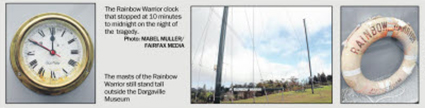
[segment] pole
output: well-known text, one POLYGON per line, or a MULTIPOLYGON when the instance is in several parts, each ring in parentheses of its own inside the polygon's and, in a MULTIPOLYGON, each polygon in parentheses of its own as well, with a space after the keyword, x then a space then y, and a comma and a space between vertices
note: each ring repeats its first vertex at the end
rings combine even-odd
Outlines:
POLYGON ((308 56, 309 64, 310 78, 309 78, 311 82, 311 86, 312 94, 314 94, 314 85, 312 79, 313 79, 311 67, 310 53, 309 50, 308 39, 306 26, 305 19, 303 19, 305 33, 306 41, 307 50, 308 56))
POLYGON ((281 84, 282 90, 282 102, 284 102, 284 89, 283 84, 284 86, 284 80, 282 78, 282 86, 281 84))
POLYGON ((228 10, 228 6, 224 6, 223 13, 222 21, 222 25, 221 29, 219 46, 218 59, 217 64, 216 77, 215 92, 215 96, 214 103, 220 103, 221 97, 221 85, 222 73, 223 59, 225 44, 226 33, 227 23, 228 10))

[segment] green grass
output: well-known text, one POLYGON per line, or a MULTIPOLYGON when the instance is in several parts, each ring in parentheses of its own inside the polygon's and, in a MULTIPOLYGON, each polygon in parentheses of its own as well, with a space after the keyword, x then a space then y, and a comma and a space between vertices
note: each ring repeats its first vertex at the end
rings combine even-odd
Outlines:
MULTIPOLYGON (((315 88, 314 91, 316 93, 312 94, 311 91, 311 89, 306 89, 306 92, 298 92, 292 91, 288 92, 284 92, 284 98, 282 102, 282 93, 269 94, 268 97, 269 101, 267 102, 266 96, 260 96, 255 98, 255 102, 258 103, 332 103, 332 86, 323 86, 323 88, 315 88)), ((253 102, 253 98, 248 98, 250 99, 237 100, 232 103, 254 103, 253 102)), ((230 101, 225 101, 221 103, 231 103, 230 101)))

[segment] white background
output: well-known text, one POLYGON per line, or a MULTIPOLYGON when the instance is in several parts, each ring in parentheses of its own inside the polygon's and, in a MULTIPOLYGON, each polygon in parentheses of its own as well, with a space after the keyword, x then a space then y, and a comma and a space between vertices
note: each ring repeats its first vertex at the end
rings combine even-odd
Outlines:
MULTIPOLYGON (((214 108, 218 107, 223 108, 256 108, 261 107, 274 108, 291 107, 289 108, 302 107, 350 108, 383 107, 388 108, 411 107, 416 108, 425 107, 423 100, 425 97, 424 93, 420 92, 420 104, 340 104, 340 77, 333 77, 333 104, 223 104, 219 105, 207 104, 190 104, 190 45, 190 41, 188 38, 190 35, 190 6, 193 5, 333 5, 333 76, 340 76, 340 28, 340 5, 420 5, 420 22, 425 21, 423 17, 425 11, 423 7, 425 6, 425 1, 417 0, 337 0, 241 0, 161 0, 135 0, 131 1, 119 0, 99 0, 98 2, 93 0, 72 0, 64 2, 96 2, 97 10, 97 28, 97 41, 97 68, 97 85, 96 104, 22 104, 9 104, 5 105, 5 84, 4 79, 5 63, 5 42, 4 38, 5 28, 5 3, 23 1, 19 0, 12 1, 10 0, 1 0, 0 3, 0 33, 4 36, 0 40, 0 75, 0 107, 5 107, 9 108, 16 107, 70 108, 81 107, 100 107, 105 108, 126 107, 146 107, 150 108, 154 107, 163 108, 175 107, 186 108, 214 108), (180 23, 180 28, 166 29, 159 31, 147 30, 143 32, 155 34, 155 33, 172 34, 179 33, 187 38, 183 41, 186 45, 185 49, 143 49, 140 44, 123 42, 121 36, 104 36, 103 17, 105 5, 115 6, 115 5, 138 6, 178 6, 183 17, 180 23), (179 79, 168 83, 165 89, 168 91, 166 96, 158 96, 152 97, 142 96, 132 97, 132 103, 107 103, 103 102, 103 89, 104 73, 119 73, 123 74, 128 73, 166 73, 179 75, 179 79)), ((420 74, 420 90, 424 91, 424 74, 420 74)), ((424 24, 420 23, 420 31, 424 31, 424 24)), ((420 55, 425 49, 420 45, 420 55)), ((421 62, 420 71, 424 68, 421 62)), ((34 2, 34 0, 27 0, 27 2, 34 2)), ((40 2, 47 2, 47 0, 40 0, 40 2)), ((420 61, 424 61, 421 54, 420 61)), ((56 0, 50 0, 53 2, 59 2, 56 0)), ((421 37, 421 44, 423 44, 421 37)))

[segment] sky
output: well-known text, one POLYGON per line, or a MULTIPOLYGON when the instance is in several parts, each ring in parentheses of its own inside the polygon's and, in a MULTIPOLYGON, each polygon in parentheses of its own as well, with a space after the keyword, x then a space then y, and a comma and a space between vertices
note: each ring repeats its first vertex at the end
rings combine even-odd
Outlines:
MULTIPOLYGON (((288 79, 293 76, 303 80, 309 78, 309 68, 303 19, 305 19, 307 28, 308 42, 310 49, 311 62, 313 75, 323 72, 328 75, 332 74, 331 67, 331 58, 332 38, 331 7, 229 7, 228 22, 223 63, 222 83, 226 88, 233 84, 241 84, 254 82, 256 83, 267 80, 277 80, 288 79)), ((191 37, 192 59, 192 87, 201 87, 206 85, 207 89, 214 89, 216 74, 214 67, 217 63, 222 15, 223 13, 223 7, 192 7, 191 37)))

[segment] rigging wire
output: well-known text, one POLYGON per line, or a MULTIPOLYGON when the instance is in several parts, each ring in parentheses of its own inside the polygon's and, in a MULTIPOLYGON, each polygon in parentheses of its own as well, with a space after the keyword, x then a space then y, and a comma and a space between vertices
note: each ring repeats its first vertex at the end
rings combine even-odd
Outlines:
MULTIPOLYGON (((254 7, 251 9, 253 10, 252 13, 253 11, 252 16, 252 20, 253 18, 252 23, 252 27, 253 25, 252 30, 253 28, 252 33, 253 31, 252 35, 252 39, 253 45, 252 43, 253 47, 252 45, 253 50, 253 66, 252 64, 253 68, 253 74, 252 72, 253 76, 253 85, 255 88, 255 66, 254 68, 255 61, 254 63, 255 58, 254 57, 255 57, 254 52, 255 54, 255 46, 254 42, 255 38, 254 40, 255 34, 255 22, 254 13, 255 15, 254 11, 254 7)), ((254 102, 255 104, 255 99, 256 95, 255 97, 256 92, 255 91, 253 92, 254 96, 253 94, 254 98, 254 102)))
MULTIPOLYGON (((302 35, 298 34, 301 32, 299 32, 295 29, 294 29, 293 25, 295 24, 292 23, 292 19, 289 17, 288 19, 290 23, 291 26, 290 26, 294 33, 295 37, 296 37, 298 42, 297 42, 299 46, 298 45, 299 49, 300 49, 304 47, 306 45, 304 44, 300 44, 302 43, 299 37, 300 36, 302 35), (299 36, 296 36, 297 35, 299 36)), ((297 57, 298 59, 298 61, 302 61, 305 60, 305 57, 297 57)), ((287 16, 290 16, 288 12, 286 10, 285 13, 287 16)), ((297 70, 299 74, 300 70, 297 66, 297 70)), ((304 56, 305 52, 305 51, 303 51, 302 53, 304 56)), ((307 66, 307 67, 311 68, 308 66, 307 66)), ((309 60, 308 62, 310 62, 309 60)))
MULTIPOLYGON (((246 9, 245 10, 245 14, 247 23, 248 27, 247 25, 249 32, 250 34, 251 32, 252 40, 252 46, 253 44, 252 48, 254 49, 254 36, 253 38, 254 34, 252 29, 251 31, 251 27, 249 26, 251 26, 249 22, 248 15, 246 9)), ((252 77, 253 83, 252 81, 253 87, 255 87, 254 70, 255 66, 254 68, 254 51, 251 53, 253 54, 252 59, 252 71, 253 75, 252 77)), ((253 103, 255 103, 255 92, 251 92, 253 93, 253 103)))
MULTIPOLYGON (((253 60, 254 58, 257 64, 257 68, 260 75, 260 82, 261 84, 264 80, 262 74, 261 68, 259 63, 258 60, 259 62, 258 58, 259 54, 258 56, 256 49, 255 48, 255 37, 254 39, 255 35, 255 26, 253 26, 254 31, 253 35, 254 33, 253 38, 253 53, 254 51, 253 55, 253 57, 254 55, 253 60)), ((262 87, 264 90, 264 91, 266 98, 266 102, 268 102, 268 96, 265 85, 263 83, 262 87)), ((253 22, 254 24, 252 25, 255 25, 255 20, 254 22, 255 16, 255 10, 253 10, 253 22)), ((263 33, 265 32, 261 32, 259 33, 263 33)), ((261 21, 263 21, 262 19, 261 21)))
MULTIPOLYGON (((211 20, 212 12, 211 13, 212 8, 213 7, 211 7, 209 12, 207 21, 205 25, 204 24, 204 29, 202 33, 202 35, 198 42, 199 42, 197 46, 198 46, 195 51, 195 52, 199 51, 199 49, 201 45, 199 45, 203 42, 200 42, 204 37, 203 48, 201 53, 201 57, 198 59, 200 59, 198 63, 200 66, 198 71, 197 86, 198 88, 202 87, 200 86, 201 82, 200 79, 202 71, 203 71, 202 68, 202 62, 204 50, 206 42, 206 34, 209 28, 209 25, 211 20)), ((195 102, 199 101, 198 100, 197 95, 199 95, 199 93, 197 90, 195 93, 195 102)), ((192 63, 191 65, 193 65, 192 63)))
MULTIPOLYGON (((204 39, 203 43, 202 48, 201 54, 199 60, 200 58, 199 63, 198 61, 200 67, 201 67, 198 76, 199 74, 198 81, 199 83, 200 81, 200 73, 202 73, 202 67, 203 67, 202 63, 205 50, 206 43, 207 37, 209 35, 205 34, 204 33, 206 33, 207 32, 209 28, 209 23, 207 23, 208 25, 207 24, 205 28, 208 28, 203 30, 205 31, 203 31, 204 39)), ((207 22, 211 21, 210 20, 211 16, 208 17, 209 20, 207 22)), ((210 10, 213 10, 213 8, 210 8, 210 10)), ((198 87, 200 86, 198 82, 198 87)), ((211 14, 211 11, 210 12, 211 14)))
MULTIPOLYGON (((232 25, 227 25, 227 27, 230 31, 230 33, 233 33, 235 35, 239 42, 241 42, 241 44, 245 44, 245 43, 242 38, 240 34, 236 31, 232 25)), ((214 16, 218 18, 220 18, 220 17, 219 13, 214 10, 212 11, 214 16)), ((228 31, 227 33, 229 33, 228 31)))
MULTIPOLYGON (((233 88, 233 59, 234 61, 233 56, 233 45, 234 41, 233 43, 234 39, 234 36, 231 36, 231 42, 230 40, 231 44, 231 66, 230 64, 231 68, 231 83, 230 88, 232 89, 231 92, 232 96, 231 101, 232 104, 233 102, 234 95, 233 88)), ((232 7, 231 9, 231 14, 232 12, 231 16, 232 14, 231 18, 232 16, 231 21, 232 21, 231 23, 233 26, 234 22, 233 24, 234 20, 234 12, 232 7)))
MULTIPOLYGON (((264 18, 265 14, 260 12, 260 14, 263 14, 261 15, 263 20, 261 20, 262 24, 261 23, 262 27, 261 25, 262 31, 259 33, 264 33, 264 35, 266 35, 264 31, 266 31, 265 28, 264 24, 265 26, 264 20, 266 19, 264 18)), ((267 76, 272 76, 272 80, 273 79, 275 78, 275 74, 274 76, 273 73, 269 71, 270 72, 265 71, 268 73, 265 73, 269 75, 267 76)), ((262 80, 264 79, 260 74, 262 80)), ((258 53, 257 56, 259 56, 258 53)), ((260 68, 260 66, 257 67, 260 68)), ((260 72, 261 75, 262 72, 260 72)), ((257 59, 258 61, 258 58, 257 59)))
MULTIPOLYGON (((200 62, 198 63, 202 64, 203 55, 204 55, 205 46, 207 38, 208 35, 206 35, 204 39, 204 40, 203 44, 204 42, 201 53, 200 62)), ((211 7, 211 9, 212 9, 212 8, 211 7)))
MULTIPOLYGON (((248 30, 252 37, 252 52, 253 56, 252 61, 252 80, 255 87, 255 62, 257 62, 257 66, 261 79, 260 79, 262 83, 263 79, 261 68, 259 62, 259 60, 257 56, 259 56, 258 53, 255 48, 255 10, 253 7, 252 12, 252 28, 250 28, 251 26, 250 19, 249 21, 247 10, 245 10, 245 12, 248 30)), ((233 43, 235 37, 238 42, 244 43, 244 41, 235 29, 233 29, 233 17, 233 8, 232 11, 232 23, 228 25, 228 27, 233 35, 231 35, 231 44, 231 49, 230 53, 231 57, 230 63, 231 62, 230 68, 231 76, 231 88, 232 88, 234 83, 233 78, 233 70, 234 66, 233 61, 233 52, 234 48, 233 43)), ((289 17, 289 21, 291 24, 291 26, 290 26, 293 31, 295 37, 296 37, 298 46, 300 49, 303 45, 300 41, 300 37, 296 36, 300 33, 294 29, 292 22, 292 21, 289 17)), ((212 14, 217 16, 214 9, 213 11, 212 9, 212 14)), ((202 53, 201 55, 201 60, 199 61, 202 61, 203 55, 202 53)), ((255 92, 254 94, 254 103, 255 101, 255 92)), ((206 49, 205 48, 205 44, 203 47, 204 47, 202 50, 206 49)), ((262 29, 264 30, 264 26, 261 27, 263 27, 262 29)), ((206 40, 206 37, 203 39, 206 40)), ((296 69, 299 71, 299 68, 296 69)), ((299 60, 302 58, 298 58, 299 60)), ((289 14, 287 13, 286 13, 287 15, 289 14)), ((274 77, 274 75, 271 76, 274 77)), ((275 73, 270 73, 273 74, 275 73)))
POLYGON ((201 40, 204 39, 203 45, 205 46, 206 37, 208 30, 210 26, 208 25, 210 25, 211 17, 213 13, 212 12, 213 8, 211 6, 209 13, 207 21, 205 25, 204 26, 203 33, 202 31, 201 38, 197 41, 195 42, 199 42, 195 51, 195 52, 199 51, 199 49, 201 45, 199 44, 203 43, 199 41, 203 41, 201 40))

